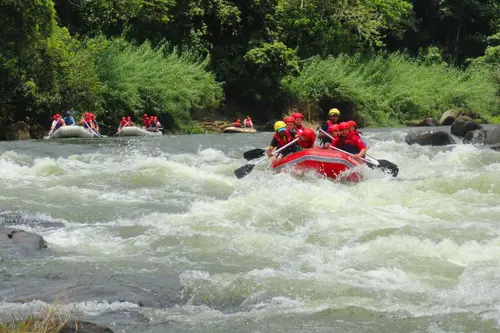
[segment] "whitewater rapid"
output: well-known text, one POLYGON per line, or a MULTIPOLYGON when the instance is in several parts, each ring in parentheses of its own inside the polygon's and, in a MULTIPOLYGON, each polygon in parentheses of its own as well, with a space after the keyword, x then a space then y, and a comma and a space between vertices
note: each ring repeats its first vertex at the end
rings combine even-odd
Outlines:
POLYGON ((1 318, 36 310, 51 302, 58 290, 85 284, 85 288, 67 296, 63 308, 91 321, 106 324, 116 331, 133 332, 495 332, 500 331, 500 153, 486 148, 460 144, 444 147, 409 146, 404 142, 405 130, 366 130, 371 155, 397 163, 400 171, 396 179, 377 170, 363 170, 367 180, 357 184, 338 182, 311 175, 298 179, 286 174, 273 174, 264 163, 240 181, 232 172, 246 163, 241 154, 246 150, 266 147, 271 133, 174 136, 139 138, 14 142, 0 143, 0 223, 37 233, 47 241, 50 250, 34 258, 0 258, 1 318))

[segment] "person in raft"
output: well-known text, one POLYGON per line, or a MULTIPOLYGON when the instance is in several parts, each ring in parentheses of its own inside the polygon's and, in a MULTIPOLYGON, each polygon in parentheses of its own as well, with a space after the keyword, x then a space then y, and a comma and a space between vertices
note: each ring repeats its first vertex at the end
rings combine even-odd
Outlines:
POLYGON ((158 120, 157 116, 151 116, 150 119, 149 125, 147 129, 148 131, 152 132, 156 132, 160 130, 161 124, 158 120))
MULTIPOLYGON (((339 123, 340 112, 337 108, 333 108, 331 109, 330 109, 328 114, 329 116, 329 120, 326 120, 320 127, 322 130, 330 134, 333 132, 332 126, 339 123)), ((318 137, 320 140, 320 145, 324 148, 329 148, 330 142, 331 142, 331 138, 330 138, 322 132, 320 131, 319 135, 318 133, 318 137)))
POLYGON ((308 148, 313 148, 314 144, 316 140, 316 135, 315 131, 309 128, 304 128, 301 134, 297 136, 299 137, 299 139, 298 143, 299 147, 299 150, 310 149, 308 148))
POLYGON ((244 127, 249 129, 253 128, 253 124, 250 116, 246 116, 248 117, 244 120, 244 127))
POLYGON ((75 121, 73 117, 72 118, 71 113, 68 109, 68 111, 66 111, 66 116, 64 117, 64 121, 67 126, 75 125, 75 121))
POLYGON ((52 120, 51 128, 49 133, 51 134, 56 130, 63 126, 67 126, 66 125, 63 119, 60 114, 55 114, 53 117, 53 122, 52 120))
POLYGON ((355 121, 351 120, 347 122, 350 127, 350 131, 352 132, 356 132, 367 148, 368 149, 369 147, 367 142, 362 133, 363 132, 358 131, 357 129, 357 125, 355 121))
POLYGON ((119 131, 124 127, 129 127, 134 126, 134 123, 132 121, 130 116, 126 116, 128 117, 122 117, 120 122, 117 131, 119 131))
POLYGON ((296 137, 296 129, 295 118, 292 116, 288 116, 284 118, 284 120, 287 129, 294 138, 296 137))
POLYGON ((366 146, 360 138, 356 131, 351 132, 349 124, 346 122, 342 122, 338 125, 340 135, 332 140, 331 146, 338 148, 359 157, 365 157, 366 152, 367 150, 366 146))
POLYGON ((295 120, 295 130, 300 136, 301 132, 306 128, 303 125, 303 121, 304 117, 302 113, 298 112, 296 112, 291 115, 295 120))
POLYGON ((277 121, 274 125, 275 132, 273 136, 272 140, 266 152, 266 153, 273 161, 278 160, 287 155, 295 152, 299 149, 296 143, 293 144, 281 151, 279 155, 275 159, 272 154, 272 153, 275 148, 278 149, 284 146, 289 143, 295 139, 294 137, 287 128, 285 122, 281 121, 277 121))
POLYGON ((148 113, 147 115, 146 113, 142 115, 141 120, 142 124, 141 128, 146 129, 148 126, 149 128, 150 119, 148 115, 148 113))
POLYGON ((85 112, 84 115, 80 121, 80 122, 83 126, 83 127, 92 133, 97 133, 95 134, 99 135, 99 127, 98 123, 95 119, 95 115, 93 113, 85 112))
POLYGON ((241 121, 242 120, 238 119, 233 123, 233 127, 240 128, 242 127, 241 122, 241 121))
MULTIPOLYGON (((340 135, 339 129, 339 125, 338 124, 334 124, 330 127, 328 127, 328 132, 334 139, 340 135)), ((331 142, 333 140, 321 132, 319 133, 323 134, 323 137, 320 143, 321 148, 328 149, 330 148, 331 142)))

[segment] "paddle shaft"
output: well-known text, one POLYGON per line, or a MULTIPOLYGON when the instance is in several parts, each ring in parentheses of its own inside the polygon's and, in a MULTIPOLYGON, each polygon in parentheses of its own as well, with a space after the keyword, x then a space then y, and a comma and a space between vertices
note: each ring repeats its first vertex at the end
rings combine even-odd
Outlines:
MULTIPOLYGON (((244 173, 247 174, 252 170, 254 166, 264 161, 270 157, 267 156, 265 156, 263 157, 255 162, 256 163, 251 163, 247 164, 240 168, 235 171, 235 173, 238 173, 240 169, 241 170, 245 170, 249 171, 244 173)), ((299 140, 299 138, 297 138, 282 147, 278 149, 274 152, 271 154, 273 155, 277 154, 283 150, 290 146, 299 140)))
POLYGON ((100 134, 94 131, 86 121, 87 120, 83 119, 84 122, 88 127, 92 133, 98 137, 100 136, 100 134))
MULTIPOLYGON (((374 163, 366 159, 355 155, 338 148, 333 146, 330 146, 330 148, 335 150, 343 152, 355 158, 357 158, 362 160, 366 163, 375 165, 374 163)), ((323 130, 324 129, 319 128, 320 131, 333 140, 334 138, 329 134, 323 130)))
MULTIPOLYGON (((286 148, 290 146, 299 140, 299 138, 297 138, 292 141, 288 143, 282 147, 278 149, 274 152, 271 154, 276 155, 280 152, 286 148)), ((254 164, 255 164, 259 163, 269 157, 267 155, 260 159, 254 164)))
POLYGON ((118 133, 114 134, 115 135, 119 134, 122 129, 127 126, 130 122, 131 121, 127 121, 127 123, 126 124, 122 126, 120 124, 120 127, 117 132, 118 133))

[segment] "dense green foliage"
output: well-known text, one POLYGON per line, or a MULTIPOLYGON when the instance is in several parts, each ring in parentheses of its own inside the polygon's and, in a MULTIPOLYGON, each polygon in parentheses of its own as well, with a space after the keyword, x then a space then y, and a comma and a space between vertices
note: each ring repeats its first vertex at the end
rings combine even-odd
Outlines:
POLYGON ((280 116, 289 108, 296 107, 316 118, 332 106, 359 111, 370 124, 390 124, 424 116, 435 116, 449 108, 464 108, 489 117, 498 115, 500 88, 500 2, 495 0, 184 0, 0 0, 0 28, 3 33, 0 42, 0 123, 20 120, 48 125, 51 114, 69 109, 77 112, 92 111, 106 124, 114 126, 119 116, 144 112, 162 115, 165 126, 193 130, 190 120, 196 111, 223 107, 228 116, 240 112, 261 120, 280 116))
POLYGON ((393 54, 364 57, 359 55, 331 57, 325 60, 312 60, 307 63, 299 77, 284 82, 285 90, 298 101, 307 102, 309 106, 324 102, 333 106, 339 102, 348 101, 347 109, 356 109, 369 124, 392 125, 408 120, 429 117, 439 118, 442 111, 450 108, 468 110, 473 107, 477 113, 488 115, 499 106, 493 81, 484 70, 472 70, 463 71, 443 63, 428 63, 428 58, 413 60, 404 54, 394 53, 393 54))
POLYGON ((207 62, 200 62, 187 52, 180 56, 175 52, 168 51, 166 45, 161 45, 154 50, 148 42, 136 47, 121 39, 116 39, 110 42, 100 38, 90 42, 101 46, 101 50, 96 53, 96 65, 97 73, 103 85, 104 107, 105 111, 102 119, 112 121, 126 113, 130 115, 136 113, 138 119, 143 112, 156 114, 165 113, 170 122, 165 127, 181 127, 191 119, 189 112, 212 107, 218 105, 222 97, 222 89, 215 80, 214 75, 204 70, 207 62))

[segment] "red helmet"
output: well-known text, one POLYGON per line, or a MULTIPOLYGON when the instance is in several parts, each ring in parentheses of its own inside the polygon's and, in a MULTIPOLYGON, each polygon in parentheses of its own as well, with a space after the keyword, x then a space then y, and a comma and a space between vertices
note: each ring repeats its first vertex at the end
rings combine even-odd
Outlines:
POLYGON ((292 117, 295 119, 299 119, 298 118, 304 119, 304 118, 303 114, 302 114, 298 112, 293 114, 292 113, 292 117))
POLYGON ((142 115, 142 118, 148 117, 148 115, 146 113, 142 115))
POLYGON ((57 120, 58 119, 58 115, 57 114, 53 116, 53 120, 57 120))
POLYGON ((329 127, 329 131, 327 132, 339 131, 339 125, 337 124, 332 125, 334 126, 329 127))
POLYGON ((291 122, 293 123, 295 122, 295 118, 292 116, 288 116, 284 118, 284 122, 287 123, 291 122))
POLYGON ((348 129, 350 128, 349 124, 346 122, 342 122, 337 126, 339 126, 339 130, 343 130, 348 129))
MULTIPOLYGON (((122 120, 125 120, 127 118, 123 117, 122 116, 122 120)), ((130 117, 129 116, 129 118, 130 118, 130 117)))
POLYGON ((351 120, 347 122, 349 126, 352 126, 357 127, 357 125, 355 121, 351 120))
POLYGON ((313 146, 316 139, 316 134, 313 130, 309 128, 305 128, 302 133, 301 136, 303 140, 301 141, 305 141, 309 143, 309 148, 313 146))

